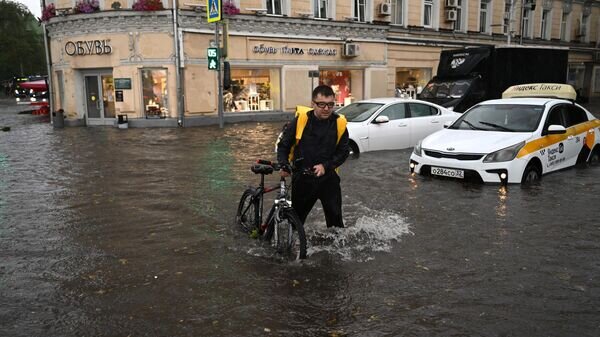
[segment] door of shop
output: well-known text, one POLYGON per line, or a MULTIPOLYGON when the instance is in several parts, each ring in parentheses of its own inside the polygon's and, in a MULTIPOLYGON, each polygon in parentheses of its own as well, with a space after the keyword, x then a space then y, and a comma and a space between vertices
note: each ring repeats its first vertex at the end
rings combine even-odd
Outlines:
POLYGON ((95 73, 93 74, 84 74, 86 102, 86 115, 87 125, 115 125, 114 88, 112 73, 95 73))

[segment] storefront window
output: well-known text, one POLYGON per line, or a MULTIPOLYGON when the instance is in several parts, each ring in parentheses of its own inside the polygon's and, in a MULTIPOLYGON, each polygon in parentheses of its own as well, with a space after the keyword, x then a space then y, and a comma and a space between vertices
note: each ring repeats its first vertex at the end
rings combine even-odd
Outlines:
POLYGON ((249 111, 258 111, 279 109, 280 105, 280 73, 279 69, 236 69, 231 69, 231 88, 223 93, 224 107, 224 112, 249 111))
POLYGON ((331 87, 335 93, 336 98, 336 102, 338 106, 344 106, 346 102, 346 97, 350 100, 352 95, 351 90, 351 71, 347 70, 322 70, 319 74, 319 84, 322 85, 322 84, 327 85, 331 87))
POLYGON ((567 79, 567 83, 571 85, 577 90, 578 90, 583 88, 585 71, 585 66, 582 64, 569 64, 568 68, 567 79))
POLYGON ((101 76, 104 110, 104 118, 115 118, 114 85, 114 81, 112 76, 103 75, 101 76))
POLYGON ((146 118, 165 118, 168 116, 167 85, 167 69, 142 69, 141 73, 142 77, 143 105, 146 118))
POLYGON ((397 68, 396 73, 396 95, 399 92, 404 92, 409 94, 414 97, 415 95, 420 93, 422 89, 427 83, 431 78, 431 68, 397 68))

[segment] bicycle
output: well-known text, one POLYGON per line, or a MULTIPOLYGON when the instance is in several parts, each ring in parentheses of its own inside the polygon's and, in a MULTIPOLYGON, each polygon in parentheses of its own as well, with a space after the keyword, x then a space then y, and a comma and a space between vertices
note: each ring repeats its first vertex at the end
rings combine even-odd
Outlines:
POLYGON ((291 168, 264 160, 258 160, 251 168, 252 173, 261 175, 259 187, 248 187, 243 193, 239 203, 236 215, 236 223, 243 231, 259 237, 273 246, 279 254, 291 257, 294 253, 295 239, 294 230, 297 234, 299 247, 298 257, 305 260, 307 243, 303 225, 292 206, 285 178, 281 177, 279 184, 271 187, 265 187, 265 176, 283 169, 291 172, 291 168), (263 214, 263 203, 264 195, 275 190, 280 190, 275 200, 264 223, 262 222, 263 214))

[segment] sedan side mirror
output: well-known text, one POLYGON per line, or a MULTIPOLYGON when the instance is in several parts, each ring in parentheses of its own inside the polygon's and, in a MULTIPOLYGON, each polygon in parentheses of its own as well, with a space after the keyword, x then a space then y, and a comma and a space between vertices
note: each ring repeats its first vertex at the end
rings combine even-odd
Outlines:
POLYGON ((452 122, 454 121, 447 121, 443 124, 443 128, 447 128, 454 123, 452 122))
POLYGON ((560 125, 550 125, 547 130, 547 134, 562 134, 566 133, 566 129, 564 126, 560 125))
POLYGON ((375 124, 380 124, 389 122, 389 120, 388 116, 383 115, 379 115, 381 116, 376 117, 374 121, 375 124))

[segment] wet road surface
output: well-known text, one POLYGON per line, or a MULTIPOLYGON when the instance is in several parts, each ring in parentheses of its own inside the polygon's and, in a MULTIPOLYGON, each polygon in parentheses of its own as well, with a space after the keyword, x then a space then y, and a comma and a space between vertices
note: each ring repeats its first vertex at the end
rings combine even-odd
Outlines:
POLYGON ((0 110, 0 126, 11 125, 11 132, 0 132, 0 336, 599 336, 600 330, 600 222, 598 218, 600 167, 580 167, 545 176, 540 184, 531 187, 463 184, 459 182, 410 176, 407 166, 410 150, 367 153, 345 164, 341 171, 346 230, 327 230, 320 207, 308 217, 309 259, 303 263, 280 260, 258 242, 236 231, 232 223, 238 200, 245 186, 259 181, 248 169, 255 158, 273 158, 273 143, 282 123, 228 125, 223 130, 213 127, 182 129, 51 128, 41 116, 19 115, 7 108, 0 110))

